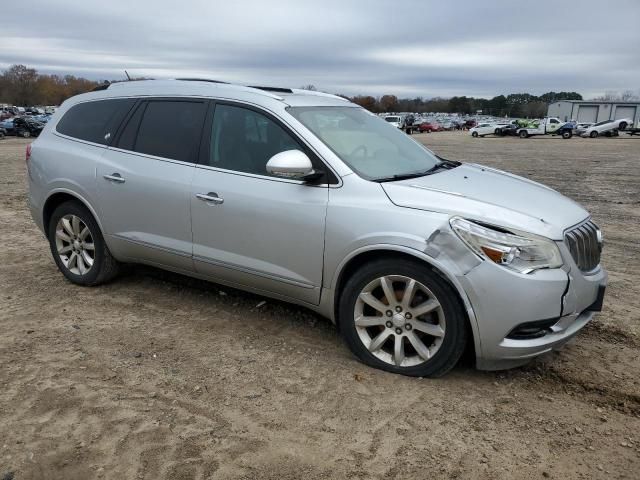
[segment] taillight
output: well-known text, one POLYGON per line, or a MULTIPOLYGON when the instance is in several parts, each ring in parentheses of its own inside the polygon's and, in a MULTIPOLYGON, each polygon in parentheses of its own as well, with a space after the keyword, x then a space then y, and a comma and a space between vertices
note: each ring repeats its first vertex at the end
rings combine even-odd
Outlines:
POLYGON ((26 163, 28 164, 29 161, 31 156, 32 150, 31 144, 28 144, 26 148, 25 159, 26 163))

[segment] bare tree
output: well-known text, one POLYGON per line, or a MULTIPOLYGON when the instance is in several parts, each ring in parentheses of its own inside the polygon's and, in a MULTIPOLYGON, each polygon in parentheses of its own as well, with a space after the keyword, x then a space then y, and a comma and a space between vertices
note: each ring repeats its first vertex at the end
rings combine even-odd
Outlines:
POLYGON ((593 100, 600 101, 613 101, 611 102, 620 101, 640 101, 640 91, 626 90, 621 93, 616 91, 606 91, 604 95, 597 97, 593 98, 593 100))

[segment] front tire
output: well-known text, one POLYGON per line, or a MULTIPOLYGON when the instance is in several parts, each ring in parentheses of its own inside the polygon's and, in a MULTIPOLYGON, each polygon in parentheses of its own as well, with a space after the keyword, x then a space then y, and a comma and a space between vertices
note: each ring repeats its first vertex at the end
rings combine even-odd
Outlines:
POLYGON ((598 136, 598 132, 596 131, 592 131, 589 136, 591 137, 589 138, 597 138, 598 136))
POLYGON ((442 376, 454 367, 462 355, 466 345, 467 337, 465 314, 453 289, 444 279, 429 269, 425 264, 403 259, 384 259, 366 264, 347 281, 341 296, 339 306, 339 324, 341 333, 352 352, 365 364, 378 369, 410 376, 427 377, 442 376))
POLYGON ((119 264, 112 256, 105 242, 99 227, 93 216, 85 206, 73 201, 60 204, 54 211, 48 224, 48 236, 51 252, 59 269, 68 280, 76 284, 86 286, 94 286, 107 282, 115 277, 119 270, 119 264))
POLYGON ((570 131, 563 131, 562 136, 563 139, 568 139, 572 138, 572 132, 570 131))
POLYGON ((474 132, 476 131, 472 132, 472 136, 473 138, 477 138, 478 136, 478 132, 474 132))
POLYGON ((527 131, 525 130, 523 130, 519 132, 519 137, 524 139, 529 137, 527 136, 529 136, 527 131))
POLYGON ((627 126, 628 126, 627 122, 620 122, 619 126, 619 130, 623 130, 622 131, 626 130, 627 126))

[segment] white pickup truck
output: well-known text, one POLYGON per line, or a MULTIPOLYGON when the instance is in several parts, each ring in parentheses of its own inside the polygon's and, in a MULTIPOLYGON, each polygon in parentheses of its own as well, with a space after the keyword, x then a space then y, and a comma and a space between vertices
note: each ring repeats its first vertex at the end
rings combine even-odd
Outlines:
MULTIPOLYGON (((521 138, 527 138, 536 135, 542 135, 558 133, 558 129, 566 124, 555 117, 545 117, 543 120, 532 122, 528 125, 517 128, 517 135, 521 138)), ((571 131, 567 132, 562 132, 563 138, 571 138, 571 131)))

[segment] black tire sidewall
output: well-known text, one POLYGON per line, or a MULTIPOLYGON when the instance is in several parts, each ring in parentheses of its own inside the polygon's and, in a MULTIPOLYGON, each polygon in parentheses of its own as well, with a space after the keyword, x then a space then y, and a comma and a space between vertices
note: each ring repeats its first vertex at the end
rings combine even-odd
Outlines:
POLYGON ((460 358, 466 345, 467 335, 465 314, 456 294, 446 281, 427 267, 417 262, 401 259, 397 260, 381 260, 365 265, 348 280, 341 295, 338 314, 340 331, 352 352, 364 363, 372 367, 409 376, 430 377, 441 376, 453 368, 460 358), (415 279, 431 290, 441 304, 445 317, 445 337, 438 351, 428 362, 412 367, 399 367, 383 362, 368 351, 359 338, 354 321, 354 310, 357 297, 366 284, 375 279, 387 275, 402 275, 415 279))
POLYGON ((98 280, 105 258, 105 242, 99 227, 93 216, 86 207, 76 202, 70 201, 59 205, 54 211, 50 219, 48 227, 48 237, 52 255, 56 264, 65 277, 73 283, 87 286, 94 285, 98 280), (88 273, 84 275, 77 275, 70 271, 62 262, 57 252, 55 240, 55 233, 57 224, 60 218, 67 214, 72 214, 77 216, 89 227, 94 245, 94 263, 88 273))

